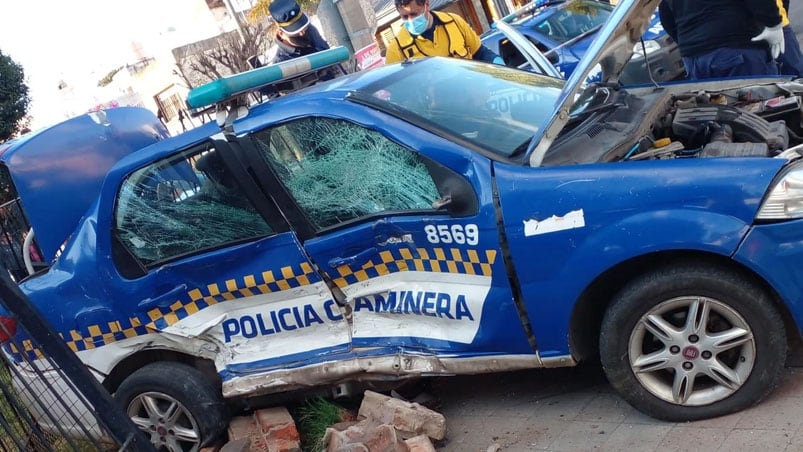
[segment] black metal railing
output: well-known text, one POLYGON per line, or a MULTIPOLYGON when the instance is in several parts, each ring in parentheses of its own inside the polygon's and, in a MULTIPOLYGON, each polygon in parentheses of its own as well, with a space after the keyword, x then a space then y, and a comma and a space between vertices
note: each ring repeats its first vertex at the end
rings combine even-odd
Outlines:
POLYGON ((82 452, 115 450, 126 451, 154 451, 153 447, 95 377, 44 319, 4 271, 0 271, 0 312, 0 338, 10 338, 2 344, 0 351, 0 451, 78 451, 82 452))
POLYGON ((15 198, 0 205, 0 265, 6 268, 13 279, 17 282, 29 274, 24 263, 22 250, 25 238, 29 232, 30 226, 25 216, 21 207, 19 198, 15 198))

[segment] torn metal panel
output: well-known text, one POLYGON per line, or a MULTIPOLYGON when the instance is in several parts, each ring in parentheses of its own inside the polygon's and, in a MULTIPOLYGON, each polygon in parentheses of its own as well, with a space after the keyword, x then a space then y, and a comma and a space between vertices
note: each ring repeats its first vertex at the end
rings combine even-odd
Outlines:
MULTIPOLYGON (((444 376, 462 374, 475 374, 528 369, 545 367, 545 362, 537 355, 500 355, 465 358, 417 355, 410 353, 402 353, 392 356, 370 357, 361 357, 333 362, 320 363, 293 369, 279 369, 262 375, 237 378, 223 382, 223 394, 226 398, 266 394, 289 390, 336 383, 349 380, 377 380, 400 379, 428 376, 444 376)), ((577 364, 568 356, 562 365, 572 365, 577 364)))
POLYGON ((272 294, 259 294, 237 300, 231 303, 221 303, 210 306, 162 330, 172 336, 190 339, 196 337, 216 346, 217 352, 213 358, 218 371, 225 371, 236 375, 253 373, 271 367, 293 355, 315 352, 320 355, 341 353, 348 350, 350 339, 348 326, 341 308, 330 296, 325 283, 320 282, 272 294))
POLYGON ((423 338, 427 341, 440 340, 469 344, 474 340, 482 320, 483 310, 491 284, 491 278, 486 276, 443 273, 401 272, 366 280, 343 289, 353 307, 353 336, 355 340, 363 339, 366 343, 375 337, 423 338))

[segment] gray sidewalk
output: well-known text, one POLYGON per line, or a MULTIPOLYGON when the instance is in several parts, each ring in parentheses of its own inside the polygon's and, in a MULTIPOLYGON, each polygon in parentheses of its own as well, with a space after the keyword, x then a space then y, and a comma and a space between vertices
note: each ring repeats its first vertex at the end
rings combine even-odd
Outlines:
POLYGON ((591 366, 586 368, 548 369, 479 376, 443 378, 434 381, 433 391, 439 395, 442 405, 437 409, 446 416, 448 441, 438 450, 455 452, 486 451, 495 444, 503 451, 585 451, 589 450, 634 452, 639 451, 803 451, 803 367, 787 368, 781 383, 769 397, 753 408, 720 418, 687 423, 662 422, 641 414, 619 397, 608 384, 600 368, 591 366))

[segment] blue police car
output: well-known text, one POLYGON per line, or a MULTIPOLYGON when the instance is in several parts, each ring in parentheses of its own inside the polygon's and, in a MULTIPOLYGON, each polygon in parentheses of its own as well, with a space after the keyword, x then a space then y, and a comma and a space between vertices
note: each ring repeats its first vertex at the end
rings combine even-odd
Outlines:
MULTIPOLYGON (((537 0, 500 20, 515 28, 543 53, 564 77, 570 75, 589 48, 596 34, 612 12, 614 6, 606 2, 594 0, 537 0)), ((619 81, 624 84, 639 84, 674 80, 684 76, 685 71, 677 45, 662 27, 656 11, 650 18, 649 26, 634 47, 633 56, 623 71, 619 81)), ((518 48, 500 31, 493 29, 481 35, 482 43, 501 56, 507 65, 518 67, 526 62, 518 48)), ((593 74, 591 80, 596 81, 597 75, 593 74)))
MULTIPOLYGON (((426 58, 351 74, 250 107, 240 102, 242 93, 336 62, 349 54, 340 48, 218 80, 189 93, 190 107, 219 106, 219 120, 167 139, 156 118, 137 109, 114 109, 95 119, 84 117, 3 148, 0 154, 6 188, 29 214, 20 229, 26 273, 19 287, 157 447, 194 451, 218 437, 225 428, 228 404, 243 398, 355 382, 565 366, 599 359, 613 387, 639 410, 663 420, 682 421, 724 415, 752 405, 767 395, 779 379, 789 343, 799 339, 803 318, 803 174, 800 84, 781 77, 623 87, 616 81, 660 0, 625 0, 610 15, 571 75, 566 79, 484 63, 448 58, 426 58), (24 165, 27 148, 43 153, 60 148, 58 182, 88 193, 79 203, 67 188, 37 197, 42 179, 35 160, 24 165), (121 146, 120 152, 81 158, 83 152, 121 146), (602 83, 586 84, 587 75, 601 66, 602 83), (42 259, 32 265, 32 248, 42 259)), ((29 387, 42 378, 57 379, 22 332, 3 348, 29 387)), ((537 67, 545 57, 523 45, 522 54, 537 67)), ((511 42, 527 44, 512 29, 511 42)))

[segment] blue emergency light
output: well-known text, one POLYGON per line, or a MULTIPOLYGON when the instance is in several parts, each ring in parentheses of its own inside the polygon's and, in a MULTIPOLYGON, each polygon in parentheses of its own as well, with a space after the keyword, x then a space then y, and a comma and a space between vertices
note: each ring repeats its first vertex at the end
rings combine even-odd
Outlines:
POLYGON ((193 89, 188 93, 187 104, 192 108, 201 108, 224 101, 236 95, 255 90, 264 86, 294 78, 316 70, 346 61, 351 57, 347 48, 340 46, 305 56, 221 78, 193 89))

